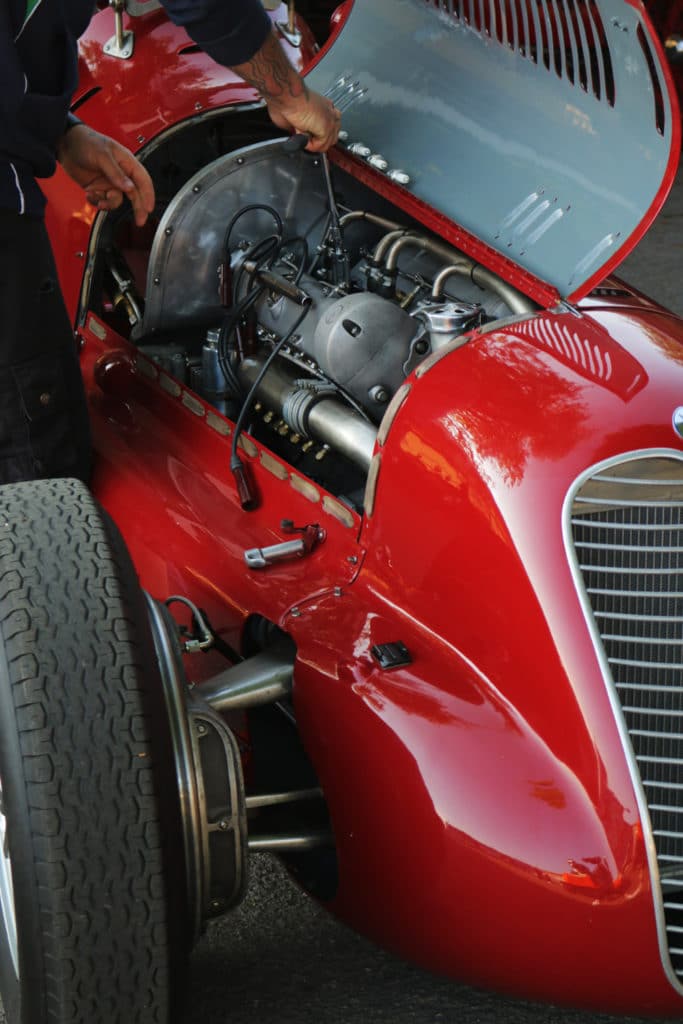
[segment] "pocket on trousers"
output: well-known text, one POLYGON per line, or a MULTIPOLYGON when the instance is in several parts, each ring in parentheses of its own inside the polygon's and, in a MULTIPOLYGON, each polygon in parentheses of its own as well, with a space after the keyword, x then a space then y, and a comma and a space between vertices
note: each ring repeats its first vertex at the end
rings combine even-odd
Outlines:
MULTIPOLYGON (((39 357, 9 368, 8 374, 14 386, 16 404, 19 409, 23 436, 15 454, 22 459, 28 456, 32 477, 72 476, 77 468, 77 451, 74 436, 74 412, 66 384, 60 357, 53 355, 39 357)), ((10 424, 10 434, 19 440, 19 429, 10 424)))

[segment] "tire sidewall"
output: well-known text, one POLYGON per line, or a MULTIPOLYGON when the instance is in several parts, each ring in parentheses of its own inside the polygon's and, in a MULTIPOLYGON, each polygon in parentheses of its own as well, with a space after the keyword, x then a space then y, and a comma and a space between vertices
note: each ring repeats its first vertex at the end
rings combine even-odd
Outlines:
POLYGON ((16 719, 16 714, 4 644, 0 637, 0 775, 8 834, 8 844, 13 881, 20 980, 16 977, 8 945, 4 920, 0 926, 0 992, 8 1024, 30 1021, 39 1024, 45 1020, 43 976, 42 964, 43 956, 37 886, 34 869, 28 805, 16 719))

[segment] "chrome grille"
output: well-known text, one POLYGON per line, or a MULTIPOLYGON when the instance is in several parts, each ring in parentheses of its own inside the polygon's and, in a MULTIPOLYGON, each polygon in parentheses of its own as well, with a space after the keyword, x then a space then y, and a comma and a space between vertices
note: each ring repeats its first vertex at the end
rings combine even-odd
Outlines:
POLYGON ((671 967, 679 980, 683 977, 683 458, 653 454, 629 459, 601 467, 578 488, 571 506, 571 534, 583 585, 605 653, 634 754, 650 816, 658 866, 661 905, 671 967))

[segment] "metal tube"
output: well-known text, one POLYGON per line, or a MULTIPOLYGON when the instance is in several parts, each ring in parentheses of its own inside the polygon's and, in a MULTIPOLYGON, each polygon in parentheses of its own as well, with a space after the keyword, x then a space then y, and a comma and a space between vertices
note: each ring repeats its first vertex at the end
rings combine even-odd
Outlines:
POLYGON ((433 254, 441 258, 449 264, 453 264, 457 261, 461 261, 465 264, 472 266, 473 262, 453 248, 443 243, 437 241, 425 235, 405 234, 392 244, 386 259, 386 268, 388 272, 397 269, 398 258, 402 250, 408 247, 418 247, 425 248, 433 254))
MULTIPOLYGON (((312 437, 348 458, 365 470, 369 470, 378 429, 357 412, 335 398, 322 398, 308 412, 308 423, 312 437)), ((273 410, 281 414, 287 398, 300 389, 296 383, 299 378, 295 372, 279 364, 270 367, 257 389, 258 397, 273 410)), ((238 367, 238 375, 249 387, 255 380, 266 358, 256 355, 242 361, 238 367)))
POLYGON ((520 314, 536 312, 539 308, 537 304, 503 280, 496 274, 481 265, 475 265, 471 273, 471 279, 477 284, 484 288, 488 288, 498 295, 508 306, 513 313, 520 314))
POLYGON ((296 835, 276 835, 250 836, 248 840, 248 847, 250 852, 268 852, 301 851, 314 849, 324 846, 333 845, 332 835, 327 831, 314 831, 306 834, 296 835))
POLYGON ((377 264, 381 263, 390 247, 399 239, 408 237, 421 238, 422 236, 416 235, 410 228, 399 228, 391 231, 379 241, 373 253, 373 259, 377 264))
POLYGON ((445 282, 452 276, 458 276, 469 275, 472 268, 461 264, 453 264, 442 269, 437 275, 434 280, 432 288, 431 297, 434 301, 442 297, 445 282))
POLYGON ((342 229, 352 222, 359 221, 364 221, 383 228, 388 231, 405 231, 398 222, 389 219, 364 210, 354 210, 348 212, 341 216, 340 221, 340 226, 342 229))
POLYGON ((308 422, 311 434, 327 444, 338 453, 348 458, 367 472, 370 466, 377 435, 377 427, 347 406, 333 399, 323 399, 313 406, 308 415, 308 422))
POLYGON ((199 684, 195 691, 214 708, 219 711, 248 708, 275 702, 289 696, 292 688, 293 656, 275 651, 264 651, 199 684))
POLYGON ((483 288, 488 288, 501 298, 515 314, 535 312, 538 308, 535 303, 497 275, 459 253, 452 248, 426 236, 405 235, 393 242, 386 259, 386 269, 389 273, 397 268, 398 258, 402 250, 410 246, 420 246, 448 262, 449 266, 462 266, 462 273, 471 276, 472 280, 483 288))
POLYGON ((342 231, 340 225, 340 218, 333 187, 329 159, 325 151, 321 155, 321 161, 328 200, 329 224, 327 235, 328 251, 334 265, 334 283, 348 289, 349 285, 349 261, 348 254, 344 248, 342 231))
POLYGON ((119 53, 123 51, 124 43, 123 14, 123 5, 117 4, 114 9, 115 27, 116 48, 119 53))
POLYGON ((246 806, 247 810, 284 804, 305 800, 316 799, 320 799, 323 795, 322 790, 318 787, 309 789, 288 791, 277 793, 273 793, 259 794, 246 797, 246 806))

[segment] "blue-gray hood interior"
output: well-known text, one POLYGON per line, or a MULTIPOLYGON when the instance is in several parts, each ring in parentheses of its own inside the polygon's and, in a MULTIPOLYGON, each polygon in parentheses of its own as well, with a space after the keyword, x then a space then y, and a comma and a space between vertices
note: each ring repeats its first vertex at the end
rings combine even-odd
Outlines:
POLYGON ((356 0, 340 34, 306 79, 313 88, 333 97, 342 110, 347 149, 360 142, 386 162, 386 174, 406 173, 410 193, 565 297, 577 298, 636 243, 670 185, 679 136, 677 103, 672 99, 642 6, 621 0, 444 0, 356 0))

